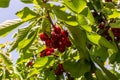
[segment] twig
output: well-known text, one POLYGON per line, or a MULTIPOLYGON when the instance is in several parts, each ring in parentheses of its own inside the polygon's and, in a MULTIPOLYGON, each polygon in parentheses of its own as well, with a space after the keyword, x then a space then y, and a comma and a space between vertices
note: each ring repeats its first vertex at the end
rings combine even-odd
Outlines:
MULTIPOLYGON (((53 28, 55 27, 55 26, 50 16, 50 14, 48 10, 46 10, 47 16, 47 17, 49 20, 53 28)), ((45 3, 48 1, 46 0, 41 0, 45 3)))

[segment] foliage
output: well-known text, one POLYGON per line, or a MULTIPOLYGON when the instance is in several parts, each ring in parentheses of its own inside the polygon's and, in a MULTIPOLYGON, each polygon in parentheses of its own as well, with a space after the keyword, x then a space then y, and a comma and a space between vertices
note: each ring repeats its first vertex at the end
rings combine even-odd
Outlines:
MULTIPOLYGON (((120 59, 119 60, 120 53, 120 26, 119 28, 120 17, 119 4, 117 4, 119 0, 113 0, 115 1, 109 0, 21 0, 21 2, 29 4, 34 4, 33 10, 26 6, 15 14, 21 19, 17 19, 6 21, 0 24, 0 37, 4 37, 12 31, 12 30, 25 23, 29 24, 25 27, 18 30, 14 37, 14 41, 9 44, 0 44, 0 79, 5 80, 9 79, 10 80, 120 80, 119 68, 117 71, 116 68, 119 67, 120 59), (17 60, 16 64, 14 65, 10 57, 10 53, 16 49, 20 56, 17 60), (106 66, 109 66, 113 69, 107 69, 106 66)), ((0 8, 6 8, 9 4, 9 0, 0 0, 0 8)))

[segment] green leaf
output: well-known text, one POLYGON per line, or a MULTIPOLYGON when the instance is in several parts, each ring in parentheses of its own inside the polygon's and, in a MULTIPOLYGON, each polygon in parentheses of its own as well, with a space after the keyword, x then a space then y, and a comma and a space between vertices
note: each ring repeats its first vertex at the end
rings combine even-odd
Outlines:
POLYGON ((33 24, 30 24, 28 27, 24 28, 18 30, 18 33, 16 39, 11 46, 10 50, 8 51, 11 51, 15 49, 17 47, 18 47, 19 42, 23 40, 27 35, 31 28, 32 28, 33 24))
POLYGON ((17 79, 19 80, 23 80, 23 79, 20 73, 14 65, 13 69, 16 76, 17 74, 17 79))
POLYGON ((36 13, 27 7, 24 7, 23 9, 16 13, 16 15, 24 21, 26 22, 26 21, 40 17, 38 16, 40 15, 36 13))
POLYGON ((81 27, 85 30, 89 32, 93 31, 92 30, 91 26, 89 26, 89 23, 87 18, 83 15, 80 15, 79 13, 78 18, 78 22, 81 27))
POLYGON ((9 6, 9 4, 10 0, 0 0, 0 7, 5 8, 9 6))
POLYGON ((91 32, 93 33, 88 33, 87 31, 87 36, 90 41, 97 45, 101 45, 109 49, 112 49, 115 53, 119 50, 115 47, 117 46, 115 46, 108 41, 108 40, 96 33, 91 32))
POLYGON ((108 16, 109 15, 113 14, 113 11, 111 9, 107 8, 103 8, 102 11, 104 14, 108 16))
POLYGON ((54 9, 53 9, 56 16, 61 20, 69 25, 74 26, 78 26, 78 22, 76 21, 76 17, 71 15, 71 14, 68 13, 63 10, 62 9, 62 8, 57 6, 56 8, 56 5, 54 9))
POLYGON ((27 77, 28 78, 32 77, 34 75, 39 73, 41 69, 42 68, 38 69, 34 68, 30 70, 30 72, 27 77))
POLYGON ((85 32, 80 29, 80 27, 76 26, 67 26, 67 27, 71 34, 73 39, 73 42, 80 53, 80 57, 84 58, 88 58, 88 55, 86 49, 86 36, 85 32))
POLYGON ((106 2, 105 5, 106 8, 114 9, 115 7, 114 3, 112 2, 106 2))
POLYGON ((46 71, 45 74, 45 80, 56 80, 55 74, 54 71, 46 71))
POLYGON ((80 13, 86 6, 86 0, 63 0, 65 5, 71 10, 77 13, 80 13))
POLYGON ((96 69, 95 73, 98 80, 106 80, 103 73, 101 73, 103 72, 98 69, 96 69))
POLYGON ((0 24, 0 36, 5 36, 11 31, 23 23, 21 20, 22 19, 14 19, 12 20, 8 20, 0 24))
POLYGON ((69 72, 70 72, 71 76, 73 77, 77 77, 77 78, 85 74, 85 73, 90 71, 90 64, 85 61, 86 60, 81 60, 77 62, 76 61, 72 61, 68 60, 69 61, 65 61, 63 64, 65 70, 69 72))
POLYGON ((33 0, 21 0, 21 2, 26 3, 32 3, 33 0))
POLYGON ((33 3, 37 5, 41 5, 42 4, 42 0, 33 0, 33 3))
POLYGON ((118 80, 118 78, 112 73, 104 67, 100 60, 95 57, 92 57, 96 64, 97 62, 98 65, 104 72, 109 78, 111 80, 118 80))
POLYGON ((102 0, 91 0, 89 1, 93 4, 92 5, 97 12, 99 12, 103 7, 103 6, 102 2, 103 4, 102 0))
POLYGON ((111 18, 116 18, 120 17, 120 11, 115 10, 114 9, 113 14, 109 15, 108 16, 109 20, 111 18))
POLYGON ((94 17, 93 16, 89 8, 87 6, 80 14, 84 15, 87 19, 89 24, 92 25, 96 24, 95 23, 94 17))
POLYGON ((47 56, 38 58, 37 59, 35 63, 33 66, 34 67, 48 67, 53 65, 54 61, 54 57, 52 56, 47 56))
POLYGON ((85 16, 80 14, 78 16, 78 21, 80 25, 88 25, 88 22, 85 16))
POLYGON ((19 44, 18 44, 18 48, 20 51, 22 49, 26 51, 31 45, 35 39, 37 34, 37 31, 32 31, 31 34, 28 35, 28 36, 31 35, 29 38, 27 38, 19 42, 19 44), (32 35, 31 35, 32 34, 32 35), (24 44, 23 44, 24 43, 24 44))
POLYGON ((49 18, 45 18, 45 20, 44 18, 41 25, 42 27, 42 31, 45 32, 49 32, 50 34, 51 30, 51 25, 49 20, 47 19, 49 18))
POLYGON ((120 21, 118 21, 114 23, 110 23, 110 27, 113 28, 120 28, 120 21))
POLYGON ((7 67, 8 67, 12 66, 12 62, 10 58, 6 55, 2 53, 0 53, 0 58, 2 58, 2 60, 7 67))
POLYGON ((33 3, 43 8, 43 7, 47 9, 51 9, 50 10, 52 9, 50 5, 45 3, 41 0, 33 0, 33 3))
POLYGON ((90 50, 91 55, 93 55, 100 58, 103 62, 105 62, 109 55, 107 51, 108 51, 107 48, 98 46, 92 46, 90 50))

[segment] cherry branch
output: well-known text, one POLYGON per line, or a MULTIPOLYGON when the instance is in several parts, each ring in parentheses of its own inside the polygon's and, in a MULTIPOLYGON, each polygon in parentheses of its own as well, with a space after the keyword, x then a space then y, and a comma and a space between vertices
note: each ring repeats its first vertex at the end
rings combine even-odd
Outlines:
MULTIPOLYGON (((50 12, 47 10, 46 9, 47 17, 49 20, 53 28, 55 27, 55 26, 50 16, 50 12)), ((46 0, 41 0, 45 3, 48 1, 46 0)))

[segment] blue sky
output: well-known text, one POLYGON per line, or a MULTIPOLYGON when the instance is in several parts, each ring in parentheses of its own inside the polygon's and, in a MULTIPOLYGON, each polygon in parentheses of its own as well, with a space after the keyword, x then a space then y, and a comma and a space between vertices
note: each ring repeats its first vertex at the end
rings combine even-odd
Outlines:
MULTIPOLYGON (((29 6, 27 7, 31 7, 34 5, 30 4, 25 4, 21 2, 19 1, 21 0, 10 0, 10 3, 8 8, 0 8, 0 23, 1 23, 7 20, 15 19, 19 18, 15 15, 16 12, 20 10, 24 7, 29 6)), ((6 41, 10 42, 14 40, 13 38, 12 38, 15 32, 17 32, 17 29, 13 31, 8 35, 4 38, 1 38, 0 36, 0 44, 3 43, 7 42, 6 41)), ((14 52, 11 52, 11 56, 14 62, 15 62, 19 55, 18 54, 16 51, 12 51, 14 52)), ((21 27, 24 26, 23 24, 21 27)))

